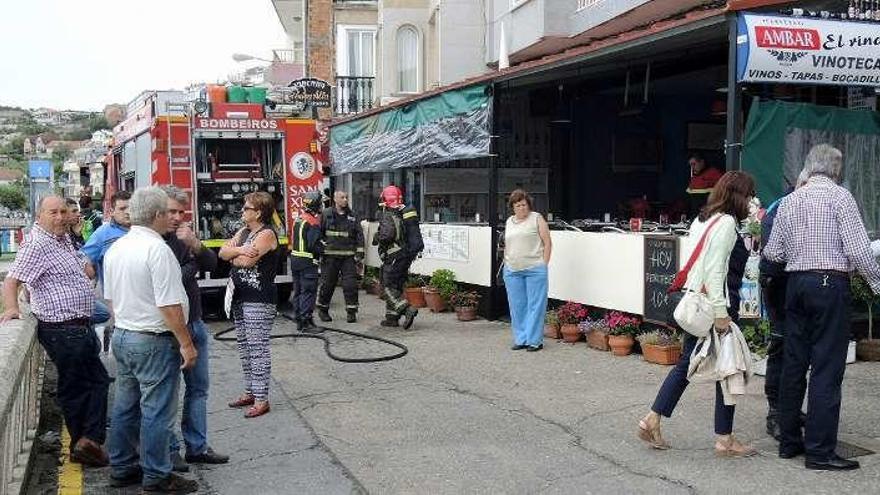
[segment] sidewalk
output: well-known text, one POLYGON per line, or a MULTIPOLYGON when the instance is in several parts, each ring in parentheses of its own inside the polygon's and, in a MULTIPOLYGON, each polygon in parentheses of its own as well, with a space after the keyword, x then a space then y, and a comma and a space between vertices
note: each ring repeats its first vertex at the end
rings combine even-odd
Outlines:
MULTIPOLYGON (((227 409, 224 403, 239 392, 238 358, 233 344, 212 342, 212 382, 209 423, 211 443, 218 451, 233 455, 231 464, 194 470, 206 493, 507 493, 842 493, 875 493, 880 479, 880 460, 876 454, 858 457, 863 469, 846 473, 811 472, 803 469, 803 459, 781 460, 775 455, 775 443, 764 434, 763 378, 755 377, 737 413, 735 431, 742 440, 753 443, 763 452, 752 459, 720 459, 713 457, 712 410, 714 387, 696 383, 684 396, 674 417, 664 423, 664 434, 674 448, 666 452, 650 451, 636 437, 636 421, 644 414, 669 368, 646 363, 638 356, 618 357, 588 349, 583 342, 573 345, 551 341, 538 353, 511 352, 508 325, 485 321, 458 323, 451 313, 435 315, 423 311, 410 332, 377 327, 383 308, 377 298, 362 293, 361 323, 337 326, 395 339, 410 347, 409 356, 388 363, 342 364, 326 358, 321 343, 313 340, 273 340, 272 413, 256 420, 243 420, 240 411, 227 409)), ((858 362, 847 367, 841 422, 841 439, 872 450, 880 451, 880 422, 875 420, 880 396, 880 365, 858 362)), ((395 349, 336 335, 334 351, 345 356, 381 355, 395 349)), ((85 493, 103 493, 106 486, 106 470, 87 471, 85 493)), ((292 331, 289 321, 278 319, 276 333, 292 331)), ((336 294, 334 314, 343 316, 340 294, 336 294)))

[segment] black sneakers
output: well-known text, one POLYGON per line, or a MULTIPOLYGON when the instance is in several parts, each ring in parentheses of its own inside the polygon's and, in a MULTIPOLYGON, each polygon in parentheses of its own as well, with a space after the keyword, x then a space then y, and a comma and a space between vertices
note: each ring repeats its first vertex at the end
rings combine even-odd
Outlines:
POLYGON ((195 455, 187 454, 185 458, 187 463, 202 464, 225 464, 230 460, 229 456, 216 453, 210 446, 204 453, 195 455))
POLYGON ((149 485, 144 485, 142 488, 144 492, 161 493, 171 493, 175 494, 190 493, 196 492, 198 489, 198 482, 184 478, 174 474, 171 474, 160 482, 149 485))

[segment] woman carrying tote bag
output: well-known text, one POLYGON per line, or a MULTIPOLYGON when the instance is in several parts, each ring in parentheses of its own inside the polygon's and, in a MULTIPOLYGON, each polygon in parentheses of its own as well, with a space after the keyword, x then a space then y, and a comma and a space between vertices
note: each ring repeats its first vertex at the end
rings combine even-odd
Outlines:
MULTIPOLYGON (((743 172, 732 171, 725 173, 716 185, 700 215, 690 228, 690 236, 698 240, 706 234, 702 250, 693 262, 684 285, 685 290, 704 293, 714 312, 714 331, 723 334, 729 331, 731 321, 728 305, 727 279, 731 256, 738 238, 737 225, 749 215, 749 203, 755 194, 753 177, 743 172)), ((687 375, 691 355, 698 338, 685 332, 681 359, 666 377, 648 414, 639 421, 639 437, 655 449, 665 449, 669 447, 662 437, 660 428, 661 416, 670 417, 688 384, 687 375)), ((716 382, 716 395, 714 413, 716 439, 714 449, 716 455, 730 457, 743 457, 755 454, 756 450, 737 441, 732 433, 735 406, 725 406, 720 385, 716 382)))

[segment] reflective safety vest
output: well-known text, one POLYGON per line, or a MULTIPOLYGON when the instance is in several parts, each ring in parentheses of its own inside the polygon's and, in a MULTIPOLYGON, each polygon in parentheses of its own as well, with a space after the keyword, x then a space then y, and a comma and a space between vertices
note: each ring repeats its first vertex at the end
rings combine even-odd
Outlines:
POLYGON ((317 221, 312 215, 303 214, 295 220, 290 241, 291 249, 291 256, 310 259, 316 264, 318 263, 317 257, 321 252, 315 241, 311 241, 315 244, 310 246, 310 237, 315 236, 317 232, 312 233, 311 230, 319 228, 313 223, 317 221))

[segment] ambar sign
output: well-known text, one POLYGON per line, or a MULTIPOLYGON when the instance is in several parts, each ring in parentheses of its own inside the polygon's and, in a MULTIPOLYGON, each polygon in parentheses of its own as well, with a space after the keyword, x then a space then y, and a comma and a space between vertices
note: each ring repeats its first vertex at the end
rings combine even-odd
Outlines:
POLYGON ((763 48, 793 49, 798 50, 818 50, 821 48, 819 31, 815 29, 808 29, 788 28, 764 26, 755 26, 755 35, 757 46, 763 48))
POLYGON ((274 130, 278 129, 278 123, 276 120, 258 119, 226 119, 204 118, 197 118, 195 127, 203 129, 230 130, 274 130))

